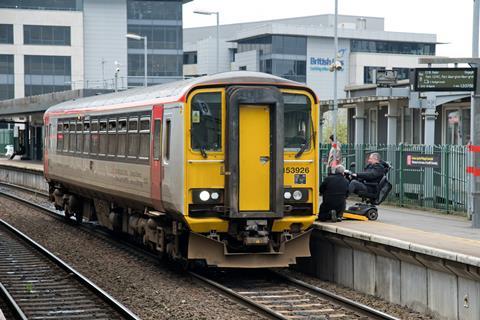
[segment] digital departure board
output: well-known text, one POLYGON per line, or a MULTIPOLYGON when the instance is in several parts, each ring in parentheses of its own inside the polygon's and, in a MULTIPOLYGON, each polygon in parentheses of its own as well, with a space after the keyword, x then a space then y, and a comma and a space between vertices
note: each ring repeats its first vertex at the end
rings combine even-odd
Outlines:
POLYGON ((475 91, 476 87, 477 72, 477 68, 415 68, 415 81, 414 85, 415 91, 475 91))

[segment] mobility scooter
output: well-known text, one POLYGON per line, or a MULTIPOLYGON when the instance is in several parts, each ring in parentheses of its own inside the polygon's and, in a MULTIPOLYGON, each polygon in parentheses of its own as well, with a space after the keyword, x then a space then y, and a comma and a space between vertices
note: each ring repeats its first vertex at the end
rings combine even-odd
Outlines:
MULTIPOLYGON (((359 220, 377 220, 378 216, 378 210, 377 205, 379 205, 386 199, 392 188, 392 186, 388 179, 387 175, 391 168, 389 163, 382 161, 381 162, 385 169, 384 175, 378 184, 376 183, 364 183, 368 186, 373 186, 375 191, 376 192, 362 192, 358 194, 361 199, 361 202, 349 207, 343 214, 343 218, 359 220)), ((355 178, 349 173, 346 177, 350 180, 355 178)), ((352 163, 351 168, 355 167, 355 163, 352 163)))

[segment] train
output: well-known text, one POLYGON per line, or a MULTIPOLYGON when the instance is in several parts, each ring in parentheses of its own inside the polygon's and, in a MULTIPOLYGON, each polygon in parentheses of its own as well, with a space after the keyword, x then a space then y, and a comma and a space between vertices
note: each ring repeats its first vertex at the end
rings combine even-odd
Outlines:
POLYGON ((49 186, 49 195, 56 208, 77 222, 94 221, 112 231, 128 235, 160 254, 174 260, 224 268, 249 268, 284 267, 296 263, 297 258, 310 256, 309 243, 312 225, 318 215, 319 201, 319 112, 318 98, 312 90, 303 84, 264 73, 244 71, 234 71, 68 101, 51 107, 44 114, 45 133, 44 174, 49 186))

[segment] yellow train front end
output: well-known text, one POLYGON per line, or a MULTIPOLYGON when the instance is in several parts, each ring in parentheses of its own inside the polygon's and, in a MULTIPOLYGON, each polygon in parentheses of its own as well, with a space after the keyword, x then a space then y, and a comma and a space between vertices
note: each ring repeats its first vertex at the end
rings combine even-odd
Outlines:
POLYGON ((271 85, 239 86, 223 86, 197 89, 189 93, 185 107, 184 218, 189 227, 188 258, 205 260, 207 264, 222 267, 283 267, 296 263, 296 258, 310 255, 309 246, 310 228, 318 213, 319 166, 318 151, 318 107, 316 99, 308 89, 279 87, 271 85))

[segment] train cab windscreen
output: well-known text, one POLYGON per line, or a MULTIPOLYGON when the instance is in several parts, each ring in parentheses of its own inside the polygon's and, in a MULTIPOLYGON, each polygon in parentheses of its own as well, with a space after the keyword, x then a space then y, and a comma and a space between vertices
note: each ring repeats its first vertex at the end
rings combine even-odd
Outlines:
POLYGON ((220 92, 210 92, 208 93, 199 93, 193 97, 191 107, 191 146, 192 150, 201 151, 203 155, 206 151, 221 151, 222 131, 222 114, 221 103, 222 101, 220 92))
POLYGON ((312 122, 311 115, 311 104, 309 99, 305 95, 293 94, 284 94, 284 121, 285 149, 291 151, 297 151, 300 149, 308 149, 310 145, 311 136, 311 126, 312 122))

